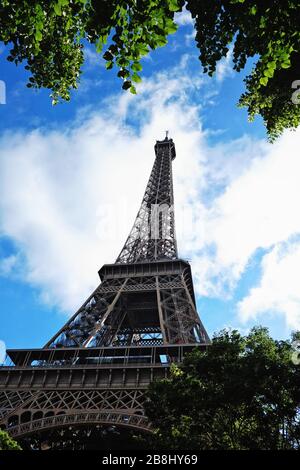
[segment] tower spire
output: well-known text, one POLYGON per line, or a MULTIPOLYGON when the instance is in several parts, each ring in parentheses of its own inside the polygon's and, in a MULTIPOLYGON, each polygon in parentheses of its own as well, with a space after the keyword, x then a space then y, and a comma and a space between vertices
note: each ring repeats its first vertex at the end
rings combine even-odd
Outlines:
POLYGON ((166 138, 162 141, 157 141, 155 147, 155 159, 148 183, 143 197, 141 205, 130 233, 115 263, 134 263, 146 261, 154 261, 166 259, 175 259, 178 257, 175 231, 174 208, 173 182, 172 177, 172 161, 176 157, 175 146, 172 139, 168 139, 168 131, 166 131, 166 138))

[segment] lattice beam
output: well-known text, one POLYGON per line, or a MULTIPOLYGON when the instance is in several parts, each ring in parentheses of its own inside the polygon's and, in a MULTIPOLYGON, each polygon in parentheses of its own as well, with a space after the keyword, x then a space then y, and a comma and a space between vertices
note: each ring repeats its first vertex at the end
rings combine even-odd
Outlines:
POLYGON ((172 139, 166 139, 163 141, 158 141, 155 146, 156 157, 140 208, 132 229, 127 239, 125 244, 118 257, 115 263, 135 263, 147 260, 154 261, 161 259, 177 259, 177 247, 175 233, 173 185, 172 176, 172 161, 175 157, 175 148, 172 139))

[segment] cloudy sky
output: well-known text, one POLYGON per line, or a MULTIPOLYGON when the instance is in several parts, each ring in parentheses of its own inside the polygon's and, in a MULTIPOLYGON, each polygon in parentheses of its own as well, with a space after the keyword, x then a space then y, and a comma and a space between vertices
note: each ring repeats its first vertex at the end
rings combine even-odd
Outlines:
POLYGON ((103 62, 90 47, 86 53, 86 62, 79 90, 73 93, 71 102, 52 107, 48 91, 36 92, 25 87, 27 72, 5 61, 5 48, 0 46, 0 79, 6 82, 6 104, 0 105, 0 356, 6 347, 40 347, 55 333, 98 284, 97 270, 105 263, 114 262, 128 234, 139 206, 153 162, 155 140, 163 138, 167 129, 175 142, 177 154, 174 166, 176 225, 180 257, 191 261, 199 315, 210 334, 225 327, 239 328, 244 334, 254 324, 267 325, 275 338, 284 338, 300 326, 300 215, 299 210, 300 132, 287 132, 274 144, 268 144, 261 118, 249 124, 246 111, 235 107, 242 90, 245 73, 232 73, 231 54, 220 63, 213 79, 202 74, 193 37, 193 29, 189 15, 178 15, 179 32, 170 38, 168 47, 153 52, 144 61, 144 78, 136 96, 123 92, 114 70, 106 72, 103 62))

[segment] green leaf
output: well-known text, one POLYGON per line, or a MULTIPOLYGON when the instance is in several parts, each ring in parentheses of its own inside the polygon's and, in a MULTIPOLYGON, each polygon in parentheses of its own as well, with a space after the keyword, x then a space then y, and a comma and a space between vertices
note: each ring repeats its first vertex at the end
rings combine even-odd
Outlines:
POLYGON ((275 70, 273 69, 266 69, 264 72, 264 76, 270 78, 272 78, 274 75, 275 70))
POLYGON ((142 65, 138 62, 133 62, 132 66, 131 64, 131 69, 135 72, 142 71, 142 65))
POLYGON ((108 43, 107 42, 108 36, 108 34, 104 35, 100 35, 99 37, 99 41, 100 41, 104 44, 108 43))
POLYGON ((116 55, 117 51, 118 53, 118 49, 117 45, 113 44, 111 45, 110 45, 108 50, 114 55, 116 55))
POLYGON ((12 439, 6 431, 0 430, 0 450, 22 450, 22 449, 17 442, 12 439))
POLYGON ((156 47, 161 47, 167 44, 167 39, 163 36, 156 36, 155 41, 156 47))
POLYGON ((103 55, 103 58, 108 61, 111 61, 113 58, 114 57, 110 51, 106 51, 103 55))
POLYGON ((101 53, 101 52, 103 48, 103 43, 99 38, 98 41, 96 43, 96 51, 97 53, 101 53))
POLYGON ((168 6, 169 10, 175 12, 179 10, 180 8, 177 2, 177 0, 169 0, 168 6))
POLYGON ((131 77, 133 82, 138 83, 142 81, 141 77, 136 73, 133 73, 131 77))
POLYGON ((143 44, 138 44, 137 46, 138 52, 141 56, 144 55, 148 54, 149 50, 147 45, 143 44))
POLYGON ((266 24, 266 18, 262 16, 260 20, 260 22, 259 27, 263 29, 265 28, 266 24))
POLYGON ((176 32, 178 28, 178 25, 173 21, 169 18, 167 18, 166 23, 165 30, 168 34, 172 34, 176 32))
POLYGON ((261 78, 260 79, 260 84, 264 86, 266 86, 268 82, 268 78, 269 77, 265 76, 261 78))
POLYGON ((41 30, 39 31, 43 30, 44 25, 43 22, 44 21, 38 20, 36 23, 36 30, 41 30))
POLYGON ((59 1, 57 4, 56 2, 53 6, 55 13, 57 16, 61 16, 61 5, 59 1))
POLYGON ((167 33, 170 34, 172 34, 176 32, 178 28, 178 25, 174 24, 172 27, 168 27, 167 29, 167 33))
POLYGON ((125 78, 129 76, 130 74, 129 70, 125 69, 121 69, 117 74, 117 76, 121 78, 125 78))
POLYGON ((138 94, 137 93, 135 86, 132 85, 130 88, 130 93, 134 94, 138 94))
POLYGON ((127 81, 127 80, 123 83, 122 88, 122 89, 127 90, 130 88, 131 88, 132 84, 131 81, 127 81))
POLYGON ((38 42, 42 40, 43 36, 41 31, 40 30, 36 30, 35 35, 36 42, 37 40, 38 42))

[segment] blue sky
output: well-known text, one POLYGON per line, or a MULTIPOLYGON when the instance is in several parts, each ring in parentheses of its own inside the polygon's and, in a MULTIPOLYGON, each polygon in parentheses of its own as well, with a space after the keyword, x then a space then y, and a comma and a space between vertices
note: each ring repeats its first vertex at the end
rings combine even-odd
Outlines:
POLYGON ((80 88, 72 93, 71 102, 52 107, 48 90, 26 89, 27 73, 22 66, 17 67, 5 60, 6 49, 0 45, 0 79, 6 83, 6 104, 0 105, 0 271, 1 320, 0 333, 1 348, 40 347, 51 337, 97 285, 97 270, 105 263, 115 260, 127 236, 140 203, 154 158, 153 147, 156 139, 162 139, 167 128, 176 145, 177 155, 174 166, 176 224, 180 256, 191 260, 200 317, 210 335, 224 327, 237 327, 245 334, 254 323, 268 326, 274 337, 283 338, 300 326, 300 295, 298 287, 300 272, 300 223, 298 205, 299 195, 299 132, 288 132, 273 145, 267 143, 265 129, 260 118, 249 124, 246 111, 237 108, 236 103, 244 88, 243 79, 251 65, 241 74, 232 73, 230 55, 219 64, 215 78, 211 79, 202 73, 193 36, 193 28, 187 13, 177 17, 180 27, 178 33, 170 38, 167 47, 155 51, 143 61, 143 81, 135 97, 123 91, 115 70, 105 71, 103 60, 88 47, 80 88))

